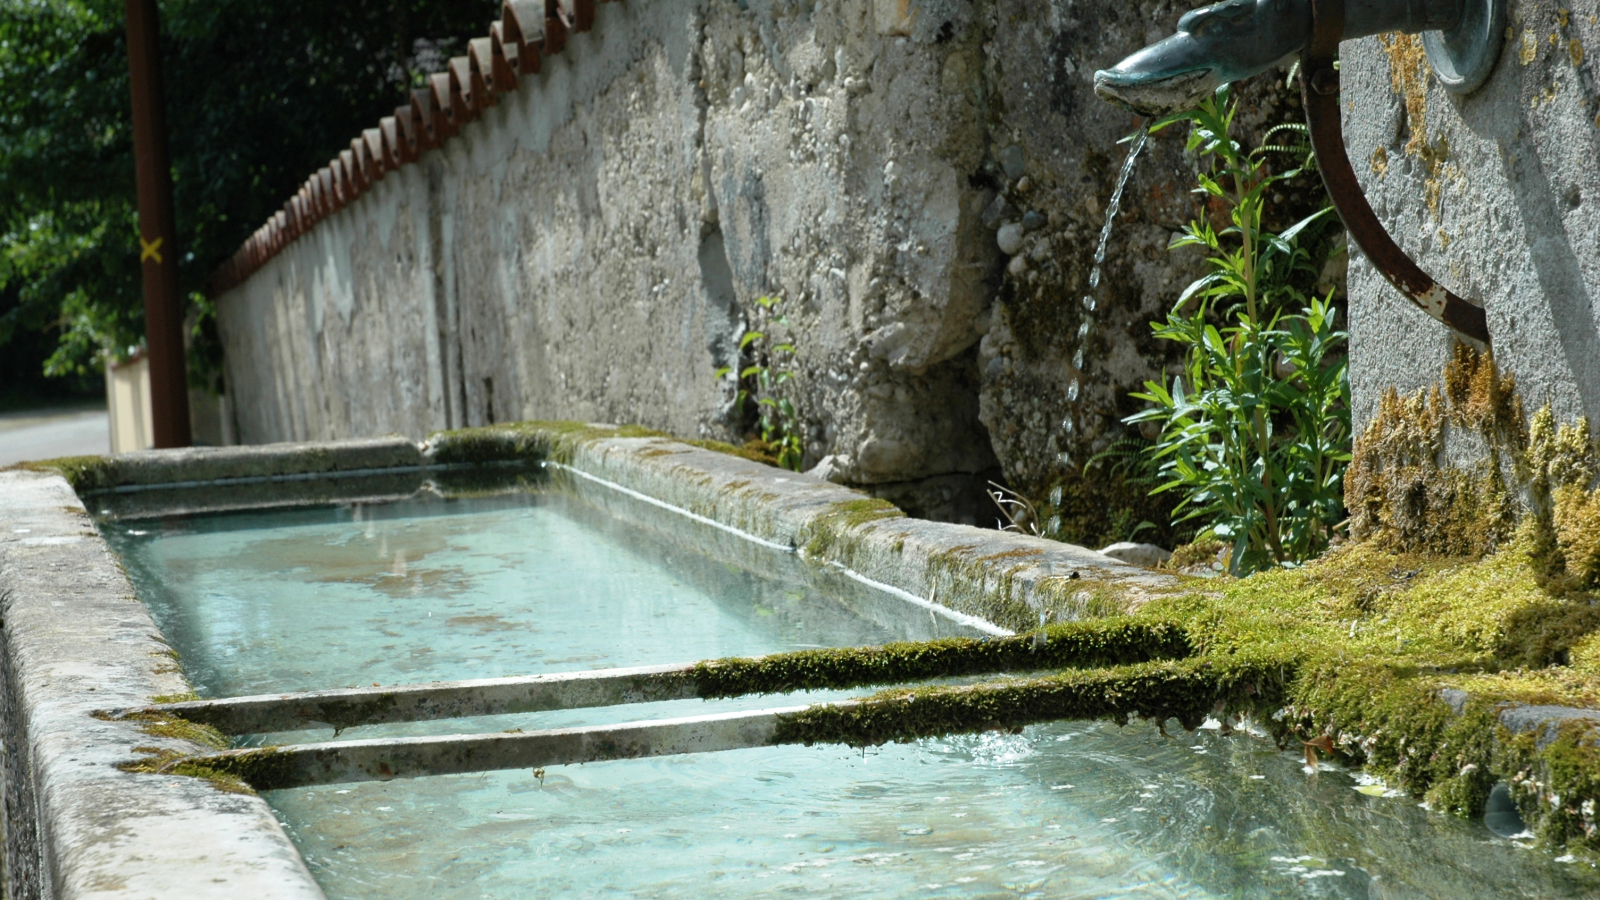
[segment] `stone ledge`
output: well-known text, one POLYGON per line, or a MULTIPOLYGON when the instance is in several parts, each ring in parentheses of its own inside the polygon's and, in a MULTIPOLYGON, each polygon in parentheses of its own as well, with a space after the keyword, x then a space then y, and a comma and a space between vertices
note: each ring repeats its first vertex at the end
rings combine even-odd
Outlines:
POLYGON ((324 443, 285 443, 251 446, 136 451, 112 456, 66 460, 62 468, 79 492, 177 486, 202 483, 253 482, 318 475, 358 473, 424 465, 419 446, 400 436, 324 443))
POLYGON ((1017 631, 1035 626, 1038 612, 1055 621, 1089 614, 1099 599, 1134 607, 1151 595, 1179 589, 1180 578, 1131 566, 1090 549, 1019 534, 908 518, 889 505, 853 489, 662 438, 599 438, 582 441, 571 453, 571 464, 582 470, 772 542, 795 548, 813 560, 842 566, 878 582, 1017 631))
POLYGON ((93 713, 188 690, 150 616, 65 480, 58 475, 0 471, 0 602, 3 606, 5 738, 8 749, 6 794, 7 896, 17 899, 41 897, 182 897, 186 900, 254 898, 319 898, 323 895, 269 809, 259 797, 227 792, 202 779, 126 773, 116 767, 146 755, 134 748, 152 747, 184 753, 205 752, 204 744, 147 734, 137 723, 100 720, 93 713))
MULTIPOLYGON (((1557 705, 1539 704, 1507 703, 1502 706, 1496 715, 1497 723, 1515 735, 1537 730, 1536 744, 1541 750, 1554 740, 1561 725, 1570 721, 1585 721, 1595 728, 1600 728, 1600 710, 1557 705)), ((1472 695, 1465 690, 1451 688, 1440 691, 1439 695, 1458 716, 1464 713, 1472 695)))

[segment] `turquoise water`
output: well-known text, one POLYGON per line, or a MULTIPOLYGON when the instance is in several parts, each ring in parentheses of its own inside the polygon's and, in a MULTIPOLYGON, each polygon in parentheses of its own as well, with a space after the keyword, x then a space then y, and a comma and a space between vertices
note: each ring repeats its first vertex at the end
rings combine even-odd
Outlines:
MULTIPOLYGON (((1297 758, 1256 737, 1209 732, 1163 738, 1153 726, 1059 723, 1009 735, 969 736, 868 750, 790 747, 550 768, 541 779, 520 771, 276 791, 267 796, 330 898, 717 897, 1363 898, 1592 897, 1600 894, 1594 870, 1492 836, 1482 825, 1432 814, 1332 769, 1307 776, 1297 758)), ((639 665, 953 633, 927 612, 808 568, 788 555, 727 548, 728 538, 664 513, 554 490, 475 500, 418 499, 396 503, 101 523, 200 694, 214 696, 639 665)), ((340 738, 562 726, 787 704, 794 698, 747 698, 730 702, 694 701, 346 730, 340 738)), ((327 740, 326 728, 270 740, 327 740)))
MULTIPOLYGON (((387 506, 326 508, 110 523, 102 529, 122 555, 138 590, 202 696, 216 696, 486 677, 675 662, 788 649, 880 642, 896 636, 803 584, 779 584, 686 551, 614 520, 562 492, 472 500, 420 500, 387 506)), ((774 567, 792 562, 775 552, 774 567)))

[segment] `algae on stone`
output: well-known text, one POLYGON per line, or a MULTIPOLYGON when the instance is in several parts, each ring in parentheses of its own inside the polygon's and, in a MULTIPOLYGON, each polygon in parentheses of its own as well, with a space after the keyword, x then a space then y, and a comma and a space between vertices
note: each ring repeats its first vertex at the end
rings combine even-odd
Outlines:
POLYGON ((58 474, 65 478, 74 491, 80 494, 111 486, 112 460, 103 456, 77 456, 19 463, 8 468, 58 474))

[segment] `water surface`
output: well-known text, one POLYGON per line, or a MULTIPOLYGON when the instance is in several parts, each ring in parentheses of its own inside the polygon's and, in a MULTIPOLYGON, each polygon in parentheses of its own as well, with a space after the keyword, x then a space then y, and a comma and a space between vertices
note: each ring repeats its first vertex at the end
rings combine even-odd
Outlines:
MULTIPOLYGON (((1600 880, 1591 869, 1492 836, 1481 824, 1435 815, 1333 769, 1307 776, 1298 758, 1260 738, 1207 732, 1167 739, 1152 726, 1060 722, 1011 735, 968 736, 868 750, 790 747, 550 768, 543 776, 517 771, 275 791, 267 796, 330 898, 751 897, 779 896, 1045 898, 1571 898, 1600 896, 1600 880)), ((215 696, 640 665, 952 633, 951 625, 779 553, 728 546, 729 536, 639 505, 562 489, 469 500, 440 499, 101 523, 200 693, 215 696)), ((341 738, 561 726, 795 703, 790 697, 680 702, 346 730, 341 738)), ((330 729, 270 738, 326 741, 330 729)))

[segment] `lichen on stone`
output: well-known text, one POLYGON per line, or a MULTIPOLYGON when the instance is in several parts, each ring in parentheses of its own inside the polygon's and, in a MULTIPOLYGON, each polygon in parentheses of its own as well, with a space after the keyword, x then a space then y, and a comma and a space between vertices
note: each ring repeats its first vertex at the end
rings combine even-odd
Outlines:
MULTIPOLYGON (((1427 132, 1427 77, 1429 66, 1420 36, 1396 33, 1379 35, 1378 40, 1389 59, 1391 88, 1403 101, 1405 113, 1405 127, 1409 134, 1404 149, 1405 153, 1420 160, 1425 168, 1424 195, 1426 204, 1436 222, 1440 219, 1443 177, 1450 155, 1448 139, 1442 135, 1430 143, 1427 132)), ((1380 172, 1378 160, 1374 157, 1373 171, 1380 172)), ((1382 170, 1387 171, 1386 158, 1382 170)))
POLYGON ((888 519, 905 518, 905 512, 887 501, 875 497, 838 502, 808 522, 798 539, 806 556, 826 559, 849 565, 861 536, 854 532, 863 526, 888 519))
POLYGON ((1513 378, 1500 375, 1489 356, 1459 345, 1443 376, 1443 385, 1402 398, 1392 387, 1381 396, 1377 413, 1354 444, 1352 461, 1344 477, 1351 538, 1380 540, 1401 550, 1481 557, 1510 540, 1519 519, 1516 499, 1506 485, 1506 473, 1528 444, 1522 409, 1513 378), (1450 427, 1478 435, 1486 453, 1471 469, 1446 465, 1441 461, 1450 427))

